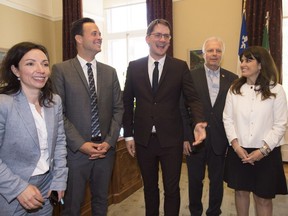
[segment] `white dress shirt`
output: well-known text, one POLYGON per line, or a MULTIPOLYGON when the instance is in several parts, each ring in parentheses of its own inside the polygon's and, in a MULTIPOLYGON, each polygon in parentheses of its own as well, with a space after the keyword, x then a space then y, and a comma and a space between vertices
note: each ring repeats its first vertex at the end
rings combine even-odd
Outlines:
POLYGON ((88 66, 85 64, 90 63, 91 63, 91 66, 93 73, 94 80, 95 84, 95 89, 97 94, 97 75, 96 77, 97 71, 97 66, 96 68, 97 63, 96 59, 94 59, 90 62, 88 62, 82 58, 78 55, 77 56, 77 57, 83 70, 83 72, 86 78, 88 85, 89 85, 88 71, 88 66))

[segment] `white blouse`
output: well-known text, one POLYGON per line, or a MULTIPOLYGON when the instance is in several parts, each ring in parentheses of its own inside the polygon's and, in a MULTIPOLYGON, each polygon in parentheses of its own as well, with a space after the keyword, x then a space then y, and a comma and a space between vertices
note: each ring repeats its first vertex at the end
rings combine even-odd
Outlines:
POLYGON ((48 141, 48 137, 43 107, 41 107, 41 114, 37 111, 34 104, 31 104, 29 103, 34 119, 37 131, 38 138, 40 147, 40 152, 41 154, 39 160, 35 169, 32 175, 33 176, 42 174, 46 173, 49 169, 49 160, 48 141))
POLYGON ((271 92, 276 94, 276 97, 271 97, 265 100, 261 100, 261 93, 254 91, 255 86, 253 85, 244 84, 240 90, 243 95, 234 94, 229 90, 227 94, 226 102, 223 114, 223 121, 227 137, 230 144, 233 139, 237 138, 240 145, 247 148, 259 148, 263 146, 264 142, 268 144, 271 150, 280 145, 283 144, 283 137, 285 133, 287 125, 287 105, 286 96, 282 86, 278 83, 275 87, 271 88, 271 92))

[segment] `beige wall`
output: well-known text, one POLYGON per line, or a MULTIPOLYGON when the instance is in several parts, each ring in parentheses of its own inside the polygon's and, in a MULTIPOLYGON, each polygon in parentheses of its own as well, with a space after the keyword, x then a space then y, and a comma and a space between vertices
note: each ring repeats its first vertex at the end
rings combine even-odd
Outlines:
MULTIPOLYGON (((174 50, 174 56, 181 59, 188 61, 188 51, 191 49, 201 49, 203 41, 208 37, 213 36, 218 36, 222 38, 226 45, 226 52, 224 55, 222 66, 236 73, 237 69, 237 56, 240 30, 241 20, 241 0, 222 0, 218 1, 204 0, 177 0, 173 2, 174 50)), ((48 48, 52 64, 62 60, 62 21, 53 21, 23 12, 0 4, 0 11, 1 17, 6 17, 0 20, 1 37, 0 44, 0 48, 8 48, 21 41, 28 40, 43 44, 48 48)))
POLYGON ((62 44, 61 27, 61 22, 55 22, 33 15, 0 4, 0 12, 1 16, 0 23, 1 35, 0 44, 0 48, 8 49, 15 44, 24 41, 31 41, 37 43, 43 44, 47 48, 49 52, 52 64, 61 61, 62 55, 62 51, 60 43, 62 44))
POLYGON ((217 1, 205 0, 181 0, 173 2, 173 20, 174 56, 187 61, 188 63, 188 49, 201 49, 205 39, 211 36, 217 36, 222 38, 226 45, 226 50, 222 64, 223 67, 236 73, 237 69, 237 57, 239 40, 241 21, 241 11, 242 5, 241 0, 221 0, 217 1))

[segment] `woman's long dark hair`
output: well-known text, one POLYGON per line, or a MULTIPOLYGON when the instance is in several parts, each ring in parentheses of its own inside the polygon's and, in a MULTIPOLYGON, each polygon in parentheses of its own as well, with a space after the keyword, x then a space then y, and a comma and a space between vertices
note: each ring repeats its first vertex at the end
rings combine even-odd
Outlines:
MULTIPOLYGON (((0 67, 0 93, 9 95, 18 93, 21 89, 21 85, 19 80, 17 76, 12 72, 11 67, 13 64, 18 69, 20 61, 26 53, 34 49, 42 51, 47 57, 49 61, 48 51, 44 46, 30 42, 22 42, 15 45, 8 51, 3 60, 0 67)), ((52 85, 49 77, 45 85, 41 90, 42 93, 39 96, 39 102, 40 106, 49 107, 53 101, 52 85)))
MULTIPOLYGON (((244 50, 242 54, 240 56, 240 62, 243 56, 248 59, 253 59, 257 61, 257 62, 261 64, 261 67, 260 72, 256 80, 255 85, 256 86, 255 91, 262 93, 262 100, 264 100, 270 98, 271 96, 276 97, 276 94, 271 92, 269 88, 276 86, 276 85, 278 81, 278 71, 275 64, 273 59, 269 53, 265 48, 258 46, 251 46, 244 50)), ((231 87, 231 91, 235 94, 241 94, 240 87, 241 89, 242 85, 246 83, 247 79, 247 78, 243 76, 233 82, 231 87)))

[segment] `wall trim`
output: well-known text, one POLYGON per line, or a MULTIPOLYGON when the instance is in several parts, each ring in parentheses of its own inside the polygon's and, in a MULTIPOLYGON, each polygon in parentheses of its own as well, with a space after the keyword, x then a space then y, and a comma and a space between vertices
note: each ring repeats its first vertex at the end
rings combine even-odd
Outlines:
MULTIPOLYGON (((0 4, 10 7, 17 10, 21 11, 37 16, 47 19, 51 21, 57 21, 62 20, 62 15, 60 16, 53 16, 43 13, 40 12, 36 10, 25 5, 20 5, 11 1, 4 0, 0 0, 0 4)), ((51 3, 52 5, 52 2, 51 3)))

